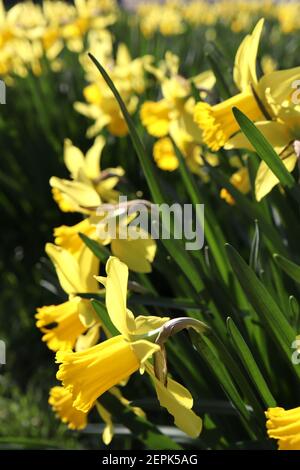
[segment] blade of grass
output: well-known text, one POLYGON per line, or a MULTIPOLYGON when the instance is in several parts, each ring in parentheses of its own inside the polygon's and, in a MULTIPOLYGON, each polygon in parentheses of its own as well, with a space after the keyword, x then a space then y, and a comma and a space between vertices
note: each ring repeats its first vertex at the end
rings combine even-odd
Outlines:
POLYGON ((241 334, 230 316, 227 320, 227 327, 233 343, 236 349, 237 353, 241 360, 249 376, 257 390, 258 393, 261 397, 266 407, 276 407, 276 402, 265 381, 263 376, 258 367, 250 350, 241 334))

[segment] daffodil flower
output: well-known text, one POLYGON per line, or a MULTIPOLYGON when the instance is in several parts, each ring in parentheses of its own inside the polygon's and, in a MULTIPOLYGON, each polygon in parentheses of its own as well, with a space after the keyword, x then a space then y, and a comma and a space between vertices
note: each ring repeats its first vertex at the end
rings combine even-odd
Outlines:
MULTIPOLYGON (((294 84, 300 73, 300 67, 269 73, 258 79, 256 73, 256 60, 259 43, 264 21, 262 18, 257 24, 251 34, 246 36, 239 48, 235 57, 234 74, 234 81, 241 92, 233 97, 213 106, 206 103, 199 103, 195 106, 194 119, 203 132, 203 140, 214 152, 224 146, 228 149, 237 148, 253 149, 246 137, 239 131, 239 127, 232 113, 232 108, 236 107, 246 114, 250 119, 254 121, 257 127, 280 155, 284 164, 289 171, 293 171, 298 158, 291 145, 296 140, 300 138, 299 118, 300 114, 300 105, 293 102, 294 84)), ((263 161, 256 176, 255 189, 257 200, 261 200, 279 181, 263 161)))
POLYGON ((57 417, 59 417, 63 423, 66 423, 70 429, 75 430, 80 430, 85 428, 87 424, 87 414, 80 411, 73 407, 72 402, 72 395, 64 387, 56 386, 52 387, 49 393, 49 403, 57 417))
POLYGON ((99 261, 91 251, 87 247, 83 247, 78 257, 64 249, 53 244, 48 243, 46 246, 46 251, 53 263, 60 283, 63 290, 69 295, 69 299, 61 304, 41 307, 37 311, 36 317, 37 321, 36 325, 42 331, 43 335, 42 340, 46 342, 48 347, 54 351, 64 349, 83 348, 82 343, 87 347, 96 343, 98 339, 99 322, 96 319, 94 312, 89 300, 78 297, 77 293, 97 292, 98 286, 94 276, 98 274, 99 266, 99 261), (82 336, 89 329, 88 333, 82 336))
POLYGON ((64 161, 66 166, 70 173, 72 180, 67 180, 55 177, 50 178, 50 184, 53 189, 53 195, 61 210, 74 212, 74 211, 88 214, 100 205, 102 201, 111 201, 116 200, 119 194, 114 188, 118 182, 120 177, 124 175, 124 171, 121 167, 113 168, 109 168, 101 172, 100 167, 100 160, 105 141, 102 136, 98 136, 91 147, 84 156, 80 149, 74 146, 69 139, 65 139, 64 150, 64 161))
POLYGON ((190 436, 195 437, 199 435, 202 425, 202 421, 191 409, 193 405, 193 400, 189 392, 181 385, 168 377, 166 384, 162 383, 155 377, 150 359, 154 354, 160 352, 161 348, 155 341, 162 326, 168 322, 169 318, 139 316, 135 319, 133 314, 126 306, 128 271, 127 266, 112 256, 108 261, 106 266, 107 278, 99 277, 99 281, 105 285, 106 291, 106 306, 112 322, 120 334, 82 352, 74 352, 61 351, 57 353, 56 360, 60 365, 57 377, 72 394, 74 400, 73 406, 84 412, 88 412, 99 397, 110 388, 121 382, 139 369, 148 373, 153 380, 160 403, 174 416, 175 424, 190 436))
POLYGON ((276 407, 274 408, 269 408, 266 413, 267 423, 267 432, 269 437, 278 440, 278 445, 279 450, 300 450, 300 407, 288 410, 280 407, 276 407))
MULTIPOLYGON (((152 62, 152 57, 148 55, 133 59, 132 58, 127 47, 124 43, 119 44, 114 59, 113 46, 111 35, 105 34, 94 36, 96 35, 88 35, 89 49, 110 72, 110 76, 122 97, 130 114, 135 113, 138 103, 138 96, 142 94, 146 88, 145 71, 145 66, 152 62)), ((87 129, 87 137, 93 137, 106 127, 112 135, 120 137, 127 135, 128 131, 127 125, 117 102, 112 92, 107 86, 98 71, 88 57, 85 54, 80 57, 80 61, 85 71, 87 80, 90 83, 84 88, 83 93, 86 103, 80 102, 74 102, 74 109, 95 122, 87 129)))
POLYGON ((140 114, 142 123, 146 128, 149 134, 160 139, 153 146, 153 155, 158 167, 164 170, 173 171, 178 167, 178 162, 172 142, 168 136, 172 137, 179 149, 186 158, 188 164, 192 171, 197 172, 203 162, 200 153, 201 149, 199 145, 202 141, 201 133, 193 121, 193 112, 195 104, 195 100, 191 95, 191 81, 198 87, 212 87, 214 83, 211 72, 205 72, 189 80, 179 75, 178 71, 179 67, 179 58, 167 51, 165 60, 158 69, 148 65, 147 69, 156 76, 161 83, 161 89, 163 98, 157 102, 153 101, 147 101, 143 103, 140 114))

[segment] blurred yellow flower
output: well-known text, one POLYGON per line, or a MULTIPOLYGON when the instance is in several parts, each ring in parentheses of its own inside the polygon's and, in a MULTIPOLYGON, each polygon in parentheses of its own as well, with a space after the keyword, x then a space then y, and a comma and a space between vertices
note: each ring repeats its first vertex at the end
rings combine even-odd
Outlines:
MULTIPOLYGON (((251 188, 248 169, 246 167, 242 167, 233 174, 230 179, 230 183, 236 188, 243 194, 247 194, 250 190, 251 188)), ((225 200, 228 204, 232 205, 236 204, 234 199, 228 190, 224 188, 222 188, 220 192, 220 197, 225 200)))

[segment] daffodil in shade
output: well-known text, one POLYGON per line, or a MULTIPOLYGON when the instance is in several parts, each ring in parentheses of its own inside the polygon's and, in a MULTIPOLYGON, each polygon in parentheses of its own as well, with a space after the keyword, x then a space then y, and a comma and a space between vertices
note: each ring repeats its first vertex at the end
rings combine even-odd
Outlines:
POLYGON ((68 294, 69 298, 66 302, 56 305, 45 306, 38 309, 36 316, 37 322, 36 324, 43 334, 42 340, 46 342, 48 347, 53 351, 57 351, 61 349, 73 349, 77 342, 88 329, 96 328, 93 334, 88 334, 84 335, 85 344, 91 345, 97 343, 99 325, 89 300, 80 297, 75 294, 80 293, 97 292, 98 286, 94 278, 99 269, 99 261, 87 247, 83 248, 77 257, 66 250, 53 244, 48 243, 46 246, 46 252, 54 264, 61 287, 68 294))
POLYGON ((276 407, 274 408, 269 408, 266 413, 267 423, 266 422, 268 436, 273 439, 278 439, 278 450, 300 450, 300 407, 292 409, 286 410, 280 407, 276 407))
POLYGON ((48 401, 52 408, 55 414, 60 418, 62 422, 67 424, 69 428, 73 430, 77 430, 84 429, 87 424, 87 414, 83 412, 78 410, 73 406, 73 402, 71 393, 67 391, 64 387, 56 386, 51 388, 48 401))
POLYGON ((162 326, 168 322, 169 318, 139 316, 135 318, 130 310, 126 306, 128 275, 128 267, 115 257, 110 257, 106 266, 107 278, 99 277, 99 281, 105 285, 106 291, 106 304, 110 319, 120 334, 82 352, 59 351, 56 356, 56 360, 60 364, 57 377, 72 394, 74 401, 73 405, 78 409, 84 412, 88 412, 99 397, 110 388, 119 383, 140 369, 149 373, 155 383, 158 397, 161 402, 174 417, 176 425, 192 437, 199 435, 202 425, 201 419, 191 410, 193 403, 190 393, 182 386, 170 379, 166 384, 158 382, 153 371, 150 359, 154 354, 161 351, 160 345, 154 342, 162 326))
POLYGON ((66 166, 70 173, 72 180, 67 180, 55 177, 50 178, 50 184, 52 187, 53 196, 62 211, 67 212, 81 212, 86 214, 90 213, 98 207, 102 201, 113 201, 117 199, 119 193, 114 188, 118 182, 120 177, 124 175, 124 171, 121 167, 113 168, 108 168, 102 172, 100 169, 100 160, 105 141, 102 136, 98 136, 91 147, 84 156, 79 148, 75 147, 69 139, 65 139, 64 150, 64 161, 66 166))

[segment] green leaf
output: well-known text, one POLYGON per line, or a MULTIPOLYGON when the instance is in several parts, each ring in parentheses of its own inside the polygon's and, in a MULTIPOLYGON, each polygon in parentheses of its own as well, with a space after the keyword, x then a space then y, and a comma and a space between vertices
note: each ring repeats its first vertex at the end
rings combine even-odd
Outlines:
POLYGON ((106 308, 104 304, 99 301, 94 299, 95 300, 91 300, 92 305, 101 322, 102 326, 106 329, 110 336, 115 336, 120 335, 119 331, 116 328, 112 322, 109 316, 106 308))
POLYGON ((250 426, 251 417, 250 413, 242 399, 240 394, 223 362, 223 358, 219 357, 215 348, 211 342, 202 334, 192 330, 188 330, 193 344, 206 363, 224 391, 228 398, 236 409, 240 417, 251 438, 255 439, 255 430, 250 426))
POLYGON ((274 254, 274 259, 277 265, 291 278, 298 283, 300 283, 300 266, 289 260, 283 256, 278 254, 274 254))
POLYGON ((238 355, 248 373, 249 376, 256 388, 258 393, 261 397, 266 407, 276 407, 276 402, 265 381, 263 376, 258 367, 252 354, 250 350, 238 329, 230 316, 227 320, 227 327, 233 343, 236 349, 238 355))
POLYGON ((94 240, 93 240, 84 234, 79 232, 79 236, 85 244, 94 254, 101 262, 106 263, 110 255, 110 251, 104 246, 94 240))
MULTIPOLYGON (((225 251, 224 249, 225 239, 217 220, 214 216, 209 204, 205 204, 205 229, 205 236, 216 264, 225 282, 228 281, 228 270, 229 268, 225 251)), ((197 217, 197 209, 199 205, 205 203, 200 193, 194 176, 189 169, 181 152, 173 139, 171 139, 179 162, 179 168, 182 179, 187 192, 189 195, 195 209, 197 217)), ((202 220, 200 216, 198 220, 202 220)))
POLYGON ((234 107, 233 110, 233 114, 241 129, 260 157, 268 166, 279 180, 282 185, 286 187, 291 188, 295 185, 295 181, 292 175, 288 171, 282 162, 282 161, 271 145, 248 117, 238 109, 234 107))
POLYGON ((235 249, 228 244, 226 246, 230 262, 237 277, 251 305, 252 305, 260 319, 264 322, 266 329, 272 336, 275 342, 281 350, 286 359, 288 364, 297 376, 300 377, 300 369, 293 366, 291 359, 291 346, 296 336, 296 333, 289 323, 276 302, 265 287, 235 249))

